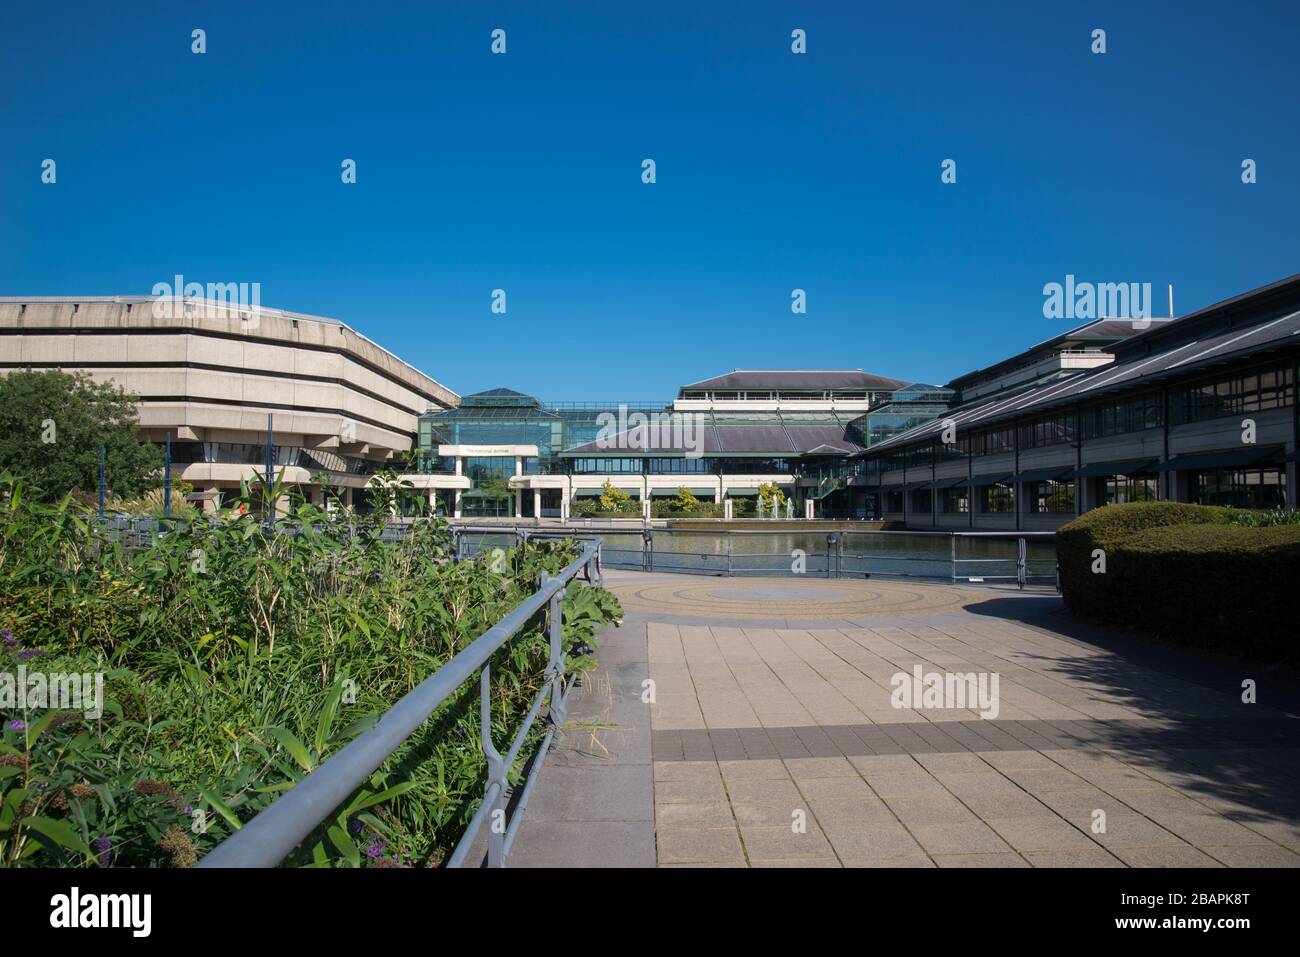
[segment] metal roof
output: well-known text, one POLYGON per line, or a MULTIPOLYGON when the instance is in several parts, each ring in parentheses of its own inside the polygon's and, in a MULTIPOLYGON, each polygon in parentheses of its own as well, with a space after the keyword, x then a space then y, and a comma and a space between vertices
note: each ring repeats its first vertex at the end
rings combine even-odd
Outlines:
POLYGON ((1132 337, 1137 329, 1137 322, 1142 321, 1147 328, 1176 321, 1169 318, 1154 318, 1138 320, 1109 318, 1094 320, 1040 342, 1023 351, 985 367, 958 376, 949 381, 949 386, 955 389, 971 380, 989 377, 1006 368, 1026 361, 1038 353, 1052 352, 1071 342, 1116 343, 1132 337))
POLYGON ((1246 327, 1211 330, 1205 335, 1152 355, 1130 352, 1110 364, 1027 389, 1012 395, 980 400, 953 409, 946 415, 884 440, 871 447, 872 452, 906 445, 939 434, 948 420, 954 421, 961 432, 977 427, 1104 396, 1117 391, 1136 389, 1247 354, 1268 352, 1291 345, 1300 346, 1300 310, 1246 327))
POLYGON ((681 391, 719 390, 724 391, 816 391, 839 390, 893 391, 908 385, 906 381, 876 375, 857 369, 853 370, 740 370, 682 386, 681 391))
POLYGON ((664 427, 657 430, 647 427, 634 428, 605 439, 566 449, 561 454, 565 456, 594 455, 678 455, 693 451, 712 456, 770 455, 788 457, 814 452, 818 454, 852 454, 864 448, 846 436, 845 427, 838 425, 811 425, 783 426, 779 424, 749 425, 723 425, 702 425, 696 434, 702 436, 702 449, 688 449, 682 430, 664 427))

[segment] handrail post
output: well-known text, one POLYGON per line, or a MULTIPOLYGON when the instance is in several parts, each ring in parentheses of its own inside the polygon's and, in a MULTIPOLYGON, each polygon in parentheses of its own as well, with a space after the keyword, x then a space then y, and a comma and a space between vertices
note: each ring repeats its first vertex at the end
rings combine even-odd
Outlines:
POLYGON ((481 699, 480 704, 481 740, 487 762, 487 777, 484 800, 488 800, 495 788, 488 819, 489 831, 487 841, 487 862, 489 868, 504 868, 505 810, 506 770, 502 756, 493 745, 491 736, 490 663, 485 663, 481 671, 480 682, 481 699))
MULTIPOLYGON (((563 646, 563 620, 562 605, 563 589, 550 598, 548 615, 550 654, 546 678, 552 683, 549 721, 556 729, 563 725, 565 718, 565 656, 563 646)), ((549 573, 543 572, 541 576, 541 586, 545 587, 553 578, 549 573)))
POLYGON ((952 583, 955 585, 958 579, 957 570, 957 551, 956 542, 957 538, 955 534, 950 533, 950 570, 952 583))

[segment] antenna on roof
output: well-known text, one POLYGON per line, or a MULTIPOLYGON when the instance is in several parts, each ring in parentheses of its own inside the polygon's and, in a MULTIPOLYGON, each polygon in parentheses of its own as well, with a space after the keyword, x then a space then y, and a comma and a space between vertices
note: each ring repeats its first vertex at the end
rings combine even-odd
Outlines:
POLYGON ((1169 283, 1168 288, 1169 310, 1169 319, 1174 319, 1173 289, 1173 285, 1169 283))

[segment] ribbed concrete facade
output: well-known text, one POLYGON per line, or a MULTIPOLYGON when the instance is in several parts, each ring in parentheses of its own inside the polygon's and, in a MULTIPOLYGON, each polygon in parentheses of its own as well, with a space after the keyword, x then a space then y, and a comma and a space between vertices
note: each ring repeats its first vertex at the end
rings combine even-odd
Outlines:
MULTIPOLYGON (((336 465, 342 485, 363 487, 367 469, 381 464, 399 466, 417 431, 418 417, 426 411, 454 407, 459 396, 346 326, 334 320, 227 302, 143 297, 0 298, 0 374, 18 369, 84 371, 97 381, 112 381, 139 398, 140 425, 149 437, 160 442, 168 431, 176 443, 201 443, 206 451, 184 466, 180 476, 200 488, 229 488, 258 469, 256 463, 222 460, 229 447, 263 445, 270 413, 275 446, 318 453, 336 465)), ((284 461, 289 482, 310 482, 310 469, 284 461)))

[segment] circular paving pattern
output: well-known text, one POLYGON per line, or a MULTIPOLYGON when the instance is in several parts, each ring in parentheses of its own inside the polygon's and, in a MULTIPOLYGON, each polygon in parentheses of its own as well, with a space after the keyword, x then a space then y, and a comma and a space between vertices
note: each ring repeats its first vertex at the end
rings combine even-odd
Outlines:
POLYGON ((695 579, 654 575, 609 575, 604 585, 616 594, 627 611, 717 619, 837 619, 871 617, 894 617, 956 609, 981 597, 940 583, 913 584, 880 580, 866 581, 829 581, 809 580, 791 583, 770 579, 727 579, 724 585, 717 578, 695 579))
MULTIPOLYGON (((756 588, 733 587, 713 589, 707 593, 716 598, 745 601, 799 601, 803 600, 820 601, 830 600, 831 595, 828 591, 810 588, 785 587, 778 585, 769 585, 760 590, 756 588)), ((844 598, 857 597, 848 592, 840 592, 844 598)))

